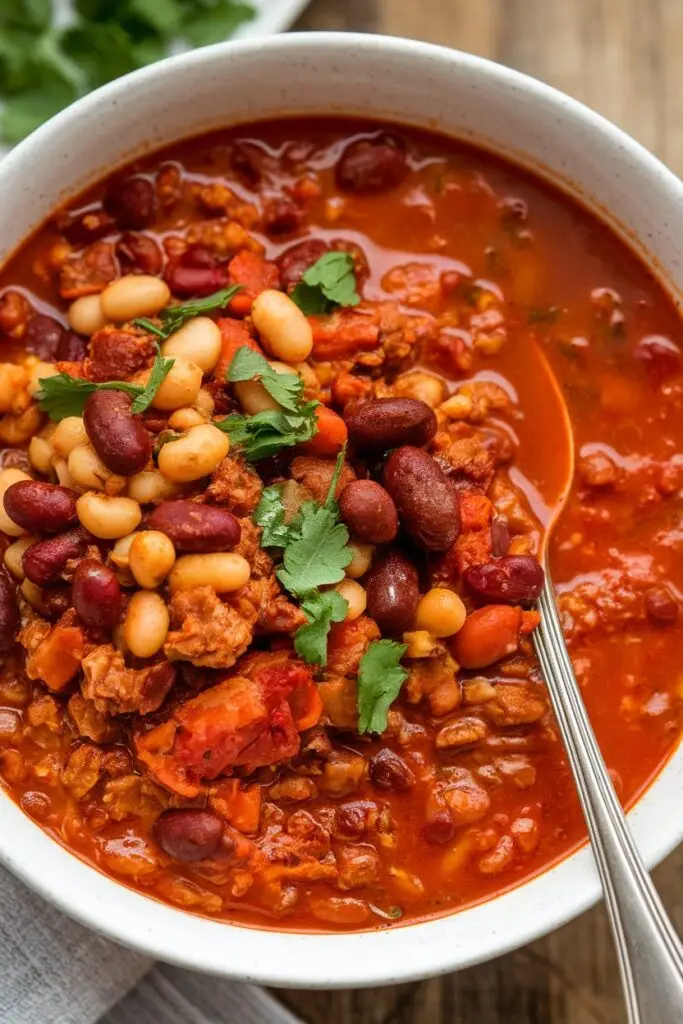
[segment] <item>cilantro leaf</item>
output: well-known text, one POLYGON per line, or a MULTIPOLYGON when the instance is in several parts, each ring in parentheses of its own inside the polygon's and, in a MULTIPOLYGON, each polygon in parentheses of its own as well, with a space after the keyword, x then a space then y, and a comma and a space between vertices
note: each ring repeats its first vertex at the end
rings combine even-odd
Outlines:
POLYGON ((236 294, 244 287, 240 284, 236 284, 200 299, 194 299, 182 304, 166 308, 158 314, 162 326, 158 326, 146 318, 138 318, 132 321, 133 324, 153 333, 165 340, 188 321, 207 312, 224 308, 232 298, 236 294))
POLYGON ((299 284, 294 288, 291 297, 306 315, 325 314, 339 307, 357 306, 361 299, 356 290, 357 285, 354 268, 354 260, 352 254, 345 252, 333 251, 324 254, 310 267, 305 271, 299 284))
POLYGON ((0 131, 5 142, 12 144, 20 141, 51 117, 73 101, 76 97, 76 91, 64 84, 50 88, 49 92, 39 89, 6 98, 0 119, 0 131))
POLYGON ((358 730, 361 735, 368 732, 383 733, 387 727, 387 714, 390 706, 397 697, 408 674, 407 670, 398 663, 407 649, 407 645, 384 639, 379 641, 373 641, 361 659, 357 685, 359 718, 358 730))
POLYGON ((301 606, 309 621, 306 625, 300 627, 295 634, 294 645, 297 652, 307 663, 323 665, 327 664, 327 639, 332 622, 343 622, 348 612, 348 602, 335 590, 313 592, 302 599, 301 606))
POLYGON ((254 522, 262 528, 261 546, 265 548, 270 547, 285 547, 291 535, 290 527, 285 523, 285 508, 282 500, 281 491, 277 484, 264 489, 259 502, 252 516, 254 522))
POLYGON ((240 414, 232 414, 221 420, 213 420, 214 425, 228 434, 232 445, 240 449, 247 460, 253 462, 276 454, 283 449, 311 440, 317 430, 317 420, 315 416, 315 409, 319 403, 312 401, 302 405, 297 414, 275 410, 266 410, 248 418, 240 414))
POLYGON ((251 380, 258 377, 270 396, 286 410, 296 413, 300 410, 304 387, 303 379, 297 374, 281 374, 276 372, 262 355, 245 345, 237 351, 226 374, 226 379, 232 383, 251 380))
POLYGON ((96 391, 105 390, 120 390, 134 398, 130 411, 137 413, 144 411, 150 404, 173 364, 174 360, 163 357, 157 352, 148 383, 144 386, 118 381, 109 381, 102 383, 95 383, 82 378, 73 377, 65 373, 60 373, 50 377, 39 379, 39 389, 34 396, 41 409, 55 422, 70 416, 81 416, 87 399, 96 391))
POLYGON ((349 535, 347 527, 338 521, 335 512, 314 502, 307 502, 302 507, 295 520, 298 533, 284 549, 283 566, 276 574, 283 586, 293 594, 300 597, 319 587, 340 582, 344 577, 344 569, 352 560, 352 551, 348 545, 349 535))
POLYGON ((181 27, 180 34, 196 46, 202 46, 225 40, 242 24, 252 19, 255 15, 255 10, 251 5, 233 0, 217 0, 217 2, 201 5, 204 9, 202 13, 194 12, 187 17, 185 24, 181 27))

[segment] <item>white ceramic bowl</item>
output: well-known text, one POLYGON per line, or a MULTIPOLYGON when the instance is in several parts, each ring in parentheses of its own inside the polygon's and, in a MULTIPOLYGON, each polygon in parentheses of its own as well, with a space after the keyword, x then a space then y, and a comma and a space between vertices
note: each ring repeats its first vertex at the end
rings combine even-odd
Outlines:
MULTIPOLYGON (((107 86, 61 113, 17 148, 0 165, 0 257, 4 257, 62 201, 140 152, 206 129, 281 114, 360 114, 437 129, 486 146, 538 171, 599 212, 657 267, 659 276, 675 295, 683 288, 683 186, 657 160, 619 130, 580 104, 536 81, 479 58, 417 42, 360 35, 302 34, 212 47, 159 63, 107 86)), ((73 917, 123 943, 167 961, 243 980, 286 986, 320 987, 373 986, 448 972, 499 955, 561 925, 598 900, 599 885, 589 849, 582 850, 531 881, 485 904, 426 923, 361 934, 311 935, 236 927, 193 916, 142 896, 98 873, 60 847, 0 792, 0 859, 26 882, 73 917)), ((631 814, 630 821, 647 863, 653 866, 683 838, 683 817, 675 813, 683 786, 683 753, 679 750, 631 814)))

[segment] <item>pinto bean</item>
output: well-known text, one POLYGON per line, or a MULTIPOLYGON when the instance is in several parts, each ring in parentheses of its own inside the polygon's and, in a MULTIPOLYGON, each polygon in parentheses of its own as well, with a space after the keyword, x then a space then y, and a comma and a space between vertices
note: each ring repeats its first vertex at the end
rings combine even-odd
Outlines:
POLYGON ((544 572, 537 559, 530 555, 508 555, 479 566, 474 566, 466 570, 463 575, 463 581, 470 592, 481 601, 513 604, 534 602, 540 595, 544 579, 544 572))
POLYGON ((192 862, 206 859, 216 852, 220 844, 223 833, 223 822, 217 814, 206 810, 196 809, 174 809, 165 811, 157 818, 152 830, 154 838, 160 847, 173 859, 184 862, 192 862))
POLYGON ((156 200, 154 188, 151 182, 140 176, 131 176, 122 180, 116 181, 110 186, 104 199, 104 207, 109 214, 114 217, 119 227, 129 230, 140 230, 146 227, 154 220, 156 213, 156 200))
POLYGON ((365 583, 368 613, 376 622, 383 634, 394 635, 400 634, 411 627, 415 614, 419 598, 419 583, 417 570, 411 561, 399 551, 392 551, 374 563, 366 576, 365 583))
POLYGON ((519 633, 522 617, 521 609, 507 605, 489 605, 474 612, 467 618, 464 625, 451 642, 451 648, 457 661, 466 669, 477 669, 487 667, 517 650, 519 633))
POLYGON ((152 451, 151 438, 140 417, 131 413, 131 398, 122 391, 106 390, 94 392, 87 400, 82 416, 88 436, 97 454, 108 469, 119 475, 130 476, 142 470, 149 461, 152 451))
POLYGON ((355 480, 348 484, 343 490, 339 500, 341 517, 348 527, 352 535, 361 542, 376 544, 387 543, 394 539, 398 531, 398 515, 393 499, 382 486, 372 480, 355 480))
POLYGON ((40 481, 26 480, 12 484, 5 492, 3 500, 5 511, 12 521, 31 533, 59 533, 77 521, 75 500, 77 495, 68 488, 40 481))
POLYGON ((198 504, 189 500, 162 502, 150 515, 147 524, 150 529, 161 531, 169 537, 177 551, 198 553, 226 551, 231 550, 239 543, 241 532, 238 520, 228 511, 218 507, 198 504))
POLYGON ((122 604, 121 588, 113 570, 94 559, 87 558, 79 562, 74 573, 72 584, 72 602, 77 614, 86 627, 97 630, 111 631, 119 620, 122 604))
POLYGON ((336 180, 339 187, 344 191, 357 194, 374 194, 389 191, 398 185, 408 173, 408 167, 405 150, 401 140, 386 133, 371 139, 359 140, 346 147, 337 165, 336 172, 336 180))
POLYGON ((16 592, 16 587, 9 575, 4 569, 0 569, 0 656, 4 655, 12 648, 19 623, 19 616, 16 592))
POLYGON ((428 404, 418 399, 402 398, 386 398, 367 401, 346 411, 345 416, 351 442, 360 450, 379 452, 404 445, 423 446, 436 434, 437 424, 435 413, 428 404))
POLYGON ((88 534, 83 529, 75 529, 35 543, 24 552, 22 563, 25 574, 28 580, 40 587, 45 587, 55 582, 64 571, 69 560, 76 558, 84 554, 88 541, 88 534))
POLYGON ((678 602, 670 590, 666 585, 658 585, 648 589, 644 595, 645 609, 648 619, 657 625, 670 625, 678 619, 680 608, 678 602))
POLYGON ((406 791, 414 785, 415 777, 405 760, 388 748, 383 748, 369 761, 369 770, 371 781, 377 788, 388 791, 406 791))
POLYGON ((459 506, 456 490, 439 465, 431 456, 420 448, 404 446, 393 452, 387 461, 383 476, 383 483, 395 503, 401 524, 405 531, 418 546, 427 551, 444 551, 451 547, 458 535, 460 527, 459 506))

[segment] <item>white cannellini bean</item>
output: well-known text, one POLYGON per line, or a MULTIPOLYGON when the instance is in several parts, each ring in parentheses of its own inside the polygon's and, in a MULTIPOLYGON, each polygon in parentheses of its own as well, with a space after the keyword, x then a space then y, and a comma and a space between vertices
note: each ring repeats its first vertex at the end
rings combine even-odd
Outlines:
POLYGON ((68 312, 68 321, 73 330, 82 335, 90 337, 105 326, 107 322, 102 306, 101 296, 97 294, 78 297, 70 306, 68 312))
POLYGON ((14 483, 25 480, 30 480, 31 478, 27 473, 15 468, 8 468, 0 471, 0 531, 12 537, 20 537, 28 532, 12 521, 5 511, 4 506, 4 495, 7 489, 14 483))
POLYGON ((76 508, 79 520, 88 531, 100 539, 113 540, 124 536, 135 530, 142 518, 140 505, 131 499, 124 497, 112 497, 93 491, 89 491, 79 497, 76 503, 76 508))
POLYGON ((252 304, 252 320, 267 351, 275 357, 289 363, 302 362, 308 358, 313 348, 313 338, 311 326, 303 313, 295 303, 284 293, 273 289, 266 289, 259 294, 252 304))
POLYGON ((221 355, 222 341, 220 330, 215 322, 207 317, 198 316, 188 321, 178 330, 171 335, 162 345, 162 351, 165 356, 177 356, 195 364, 201 368, 204 373, 210 373, 216 366, 221 355))
POLYGON ((200 479, 214 471, 229 452, 229 440, 227 435, 212 424, 203 424, 191 428, 180 439, 164 444, 158 455, 158 467, 165 478, 176 483, 185 483, 200 479))
POLYGON ((246 583, 250 576, 250 567, 245 558, 235 553, 186 554, 177 559, 168 579, 168 585, 171 593, 200 586, 210 586, 219 593, 236 591, 246 583))
POLYGON ((149 658, 156 654, 163 646, 169 629, 169 612, 163 597, 154 591, 142 590, 133 594, 127 607, 122 633, 125 644, 133 655, 140 658, 149 658))
POLYGON ((168 285, 160 278, 148 275, 136 275, 130 274, 115 280, 101 293, 101 308, 107 320, 121 323, 139 317, 154 316, 169 304, 171 295, 168 285))

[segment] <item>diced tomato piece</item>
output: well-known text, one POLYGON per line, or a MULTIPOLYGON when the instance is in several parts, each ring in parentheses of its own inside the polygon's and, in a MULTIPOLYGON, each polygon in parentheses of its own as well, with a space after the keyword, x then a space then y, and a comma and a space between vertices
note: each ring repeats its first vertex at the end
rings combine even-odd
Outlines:
POLYGON ((228 307, 233 314, 243 316, 249 313, 253 300, 263 291, 267 289, 278 289, 280 281, 278 268, 275 264, 267 261, 261 256, 248 250, 242 250, 229 262, 228 269, 231 282, 235 284, 240 284, 244 287, 231 301, 228 307))
POLYGON ((259 828, 262 799, 262 793, 261 786, 255 785, 243 786, 239 779, 230 779, 219 783, 211 789, 209 800, 210 806, 233 827, 243 834, 256 834, 259 828))
POLYGON ((315 408, 315 414, 317 422, 317 432, 311 440, 299 446, 299 449, 309 455, 323 458, 330 457, 336 457, 341 450, 348 437, 348 430, 344 420, 336 413, 322 404, 315 408))
POLYGON ((485 495, 475 492, 461 491, 458 496, 462 532, 484 530, 490 526, 493 516, 493 506, 491 502, 485 495))
POLYGON ((225 375, 237 351, 246 346, 261 354, 262 350, 256 341, 251 335, 248 326, 241 321, 229 318, 220 318, 216 321, 221 334, 222 344, 221 356, 214 373, 214 379, 223 384, 225 380, 225 375))
POLYGON ((368 351, 377 347, 379 339, 379 326, 376 318, 370 315, 341 310, 329 316, 323 317, 310 317, 309 321, 313 331, 313 357, 319 361, 349 358, 361 351, 368 351))

